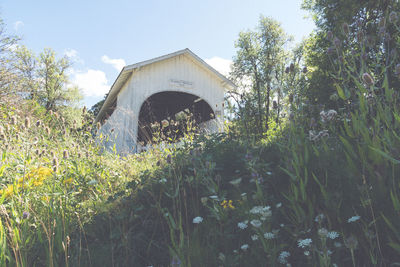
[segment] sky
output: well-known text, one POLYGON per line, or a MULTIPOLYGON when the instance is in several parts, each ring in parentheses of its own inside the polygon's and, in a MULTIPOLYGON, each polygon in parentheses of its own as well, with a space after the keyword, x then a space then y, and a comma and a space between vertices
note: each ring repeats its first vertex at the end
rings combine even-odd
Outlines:
POLYGON ((170 0, 115 0, 111 1, 99 0, 1 0, 0 5, 0 17, 4 20, 8 34, 16 34, 22 38, 21 43, 36 53, 40 53, 45 48, 53 48, 59 56, 67 55, 73 62, 73 67, 69 70, 70 80, 80 88, 84 96, 82 104, 90 107, 104 97, 117 77, 122 67, 183 49, 188 48, 212 66, 225 75, 229 72, 229 67, 236 52, 234 44, 240 31, 255 29, 261 15, 272 18, 280 22, 285 32, 294 37, 295 43, 299 42, 316 28, 308 13, 301 9, 302 0, 170 0))

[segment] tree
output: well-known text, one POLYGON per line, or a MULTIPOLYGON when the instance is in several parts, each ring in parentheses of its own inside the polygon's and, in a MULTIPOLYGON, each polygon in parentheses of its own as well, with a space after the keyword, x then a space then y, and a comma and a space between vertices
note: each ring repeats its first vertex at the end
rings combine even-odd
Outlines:
POLYGON ((36 101, 48 110, 56 111, 61 108, 68 106, 72 106, 78 103, 82 98, 82 97, 77 87, 70 84, 68 77, 67 72, 71 65, 67 57, 63 57, 57 60, 55 52, 51 49, 47 48, 37 57, 25 47, 21 46, 16 49, 16 54, 15 66, 21 78, 22 87, 24 88, 24 92, 27 97, 36 101))
MULTIPOLYGON (((382 58, 388 59, 399 56, 396 23, 398 17, 397 13, 400 9, 400 5, 397 1, 385 0, 370 1, 366 0, 348 0, 344 1, 330 0, 304 0, 303 8, 310 11, 318 28, 309 40, 307 47, 305 61, 311 71, 309 75, 309 85, 307 92, 309 101, 333 108, 345 105, 344 101, 337 101, 338 96, 335 84, 346 84, 343 90, 347 96, 344 98, 351 98, 351 89, 357 86, 344 74, 339 77, 331 75, 346 67, 354 63, 346 61, 347 55, 352 54, 354 58, 363 59, 356 61, 364 63, 352 66, 361 74, 374 68, 374 64, 382 58)), ((400 86, 393 65, 387 72, 389 87, 400 86)))
POLYGON ((7 96, 15 92, 17 87, 16 82, 17 78, 15 73, 10 62, 12 62, 13 47, 18 43, 19 39, 17 36, 9 35, 6 32, 5 25, 2 19, 0 19, 0 97, 7 96))
POLYGON ((238 49, 236 55, 233 60, 233 66, 231 74, 231 78, 240 86, 242 92, 232 92, 232 95, 237 102, 237 109, 247 131, 254 131, 260 138, 269 127, 271 100, 274 92, 277 88, 277 84, 276 75, 280 68, 278 67, 284 64, 287 54, 284 48, 291 40, 284 32, 279 23, 273 19, 261 16, 258 27, 255 31, 247 31, 239 33, 239 38, 234 45, 238 49))

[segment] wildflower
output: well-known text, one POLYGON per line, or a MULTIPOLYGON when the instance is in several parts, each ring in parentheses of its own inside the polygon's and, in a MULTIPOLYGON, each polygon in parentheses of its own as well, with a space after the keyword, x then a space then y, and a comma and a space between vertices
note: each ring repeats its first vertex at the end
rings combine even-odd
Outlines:
POLYGON ((312 239, 308 238, 306 239, 302 239, 298 240, 298 247, 303 248, 307 247, 308 245, 309 247, 312 242, 312 239))
POLYGON ((362 76, 362 78, 364 82, 367 86, 372 86, 374 84, 374 80, 370 74, 368 73, 364 73, 362 76))
POLYGON ((271 232, 267 232, 265 233, 264 234, 264 238, 270 240, 270 239, 274 239, 275 238, 275 234, 271 232))
POLYGON ((218 199, 218 196, 213 195, 208 197, 211 199, 218 199))
POLYGON ((166 178, 163 178, 159 180, 159 183, 166 183, 167 182, 166 178))
POLYGON ((360 219, 360 216, 356 215, 357 216, 352 216, 352 217, 348 219, 348 223, 354 222, 360 219))
POLYGON ((28 219, 30 217, 30 213, 26 211, 24 211, 23 214, 23 219, 28 219))
POLYGON ((339 235, 337 232, 333 231, 329 232, 328 231, 327 237, 333 240, 334 239, 335 239, 340 236, 339 235))
POLYGON ((328 234, 328 233, 327 229, 323 228, 322 228, 318 230, 318 234, 322 237, 326 237, 328 234))
POLYGON ((253 235, 252 234, 251 239, 254 241, 258 240, 258 235, 253 235))
POLYGON ((310 255, 310 251, 306 250, 308 251, 304 251, 304 254, 305 256, 309 256, 310 255))
POLYGON ((247 244, 243 244, 241 247, 242 250, 245 251, 249 248, 249 245, 247 244))
POLYGON ((286 251, 282 251, 279 256, 278 259, 279 263, 284 264, 288 263, 287 262, 287 258, 291 255, 290 253, 286 251))
POLYGON ((250 220, 250 225, 251 223, 254 227, 259 228, 262 224, 263 223, 259 220, 252 220, 251 222, 250 220))
POLYGON ((343 247, 341 246, 343 245, 339 242, 334 242, 334 246, 337 248, 343 247))
POLYGON ((65 185, 70 184, 73 182, 73 178, 69 178, 65 180, 64 179, 64 183, 65 185))
POLYGON ((246 229, 248 226, 248 221, 246 220, 247 221, 240 222, 238 223, 238 227, 242 230, 246 229))
POLYGON ((308 70, 306 66, 304 66, 302 71, 304 74, 308 72, 308 70))
POLYGON ((202 222, 203 220, 203 218, 199 216, 197 218, 196 216, 193 220, 193 223, 196 224, 198 224, 202 222))
POLYGON ((224 200, 221 204, 221 206, 225 209, 235 209, 235 206, 234 208, 232 200, 226 201, 228 200, 224 200))
POLYGON ((281 202, 276 204, 276 208, 278 208, 282 207, 282 203, 281 202))
POLYGON ((164 127, 168 127, 169 125, 169 124, 168 120, 165 119, 161 121, 161 125, 164 127))
POLYGON ((41 121, 39 120, 36 121, 36 126, 39 127, 41 125, 41 121))

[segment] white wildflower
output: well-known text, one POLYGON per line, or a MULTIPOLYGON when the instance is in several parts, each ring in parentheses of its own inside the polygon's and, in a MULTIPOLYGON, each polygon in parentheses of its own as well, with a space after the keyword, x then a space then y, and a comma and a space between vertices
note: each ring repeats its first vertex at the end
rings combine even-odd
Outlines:
POLYGON ((247 221, 240 222, 238 223, 238 227, 243 230, 244 229, 248 227, 248 221, 246 220, 247 221))
POLYGON ((258 228, 262 225, 262 222, 259 220, 253 220, 249 222, 255 227, 258 228))
POLYGON ((307 247, 308 245, 309 247, 312 242, 312 239, 308 238, 306 239, 302 239, 298 240, 298 247, 303 248, 307 247))
POLYGON ((352 216, 352 217, 348 219, 348 223, 354 222, 360 219, 360 216, 356 215, 357 216, 352 216))
POLYGON ((218 199, 218 196, 214 195, 208 197, 211 199, 218 199))
POLYGON ((284 264, 288 263, 287 262, 287 258, 291 255, 290 253, 286 251, 282 251, 279 256, 278 259, 279 263, 284 264))
POLYGON ((337 238, 338 236, 339 238, 339 234, 337 232, 333 231, 332 231, 328 233, 327 236, 328 238, 332 239, 332 240, 337 238))
POLYGON ((265 233, 264 234, 264 238, 270 240, 270 239, 274 239, 275 238, 275 234, 271 232, 267 232, 265 233))
POLYGON ((251 239, 254 241, 258 240, 258 235, 253 235, 252 234, 251 239))
POLYGON ((203 220, 203 218, 199 216, 197 218, 196 216, 193 220, 193 223, 196 224, 198 224, 202 222, 203 220))
POLYGON ((276 206, 276 208, 278 208, 282 207, 282 203, 277 203, 276 206))
POLYGON ((334 246, 337 248, 343 247, 341 246, 343 245, 339 242, 334 242, 334 246))
POLYGON ((318 230, 318 234, 323 237, 326 237, 328 234, 328 230, 324 228, 322 228, 318 230))
POLYGON ((324 214, 320 214, 316 216, 314 221, 318 223, 322 222, 325 217, 324 214))
POLYGON ((304 255, 309 256, 310 255, 310 251, 306 250, 308 251, 304 251, 304 255))
POLYGON ((247 244, 243 244, 241 247, 242 250, 245 251, 249 248, 249 245, 247 244))

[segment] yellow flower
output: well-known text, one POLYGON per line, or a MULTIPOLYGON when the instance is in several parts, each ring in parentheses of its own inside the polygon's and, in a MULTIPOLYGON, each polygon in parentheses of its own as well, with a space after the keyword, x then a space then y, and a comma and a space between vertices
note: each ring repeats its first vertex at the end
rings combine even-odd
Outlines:
POLYGON ((64 184, 70 184, 74 181, 73 180, 72 178, 67 178, 69 179, 64 180, 64 184))
POLYGON ((234 205, 233 207, 233 202, 232 200, 226 201, 228 200, 224 200, 221 204, 221 206, 225 209, 235 209, 234 205))

